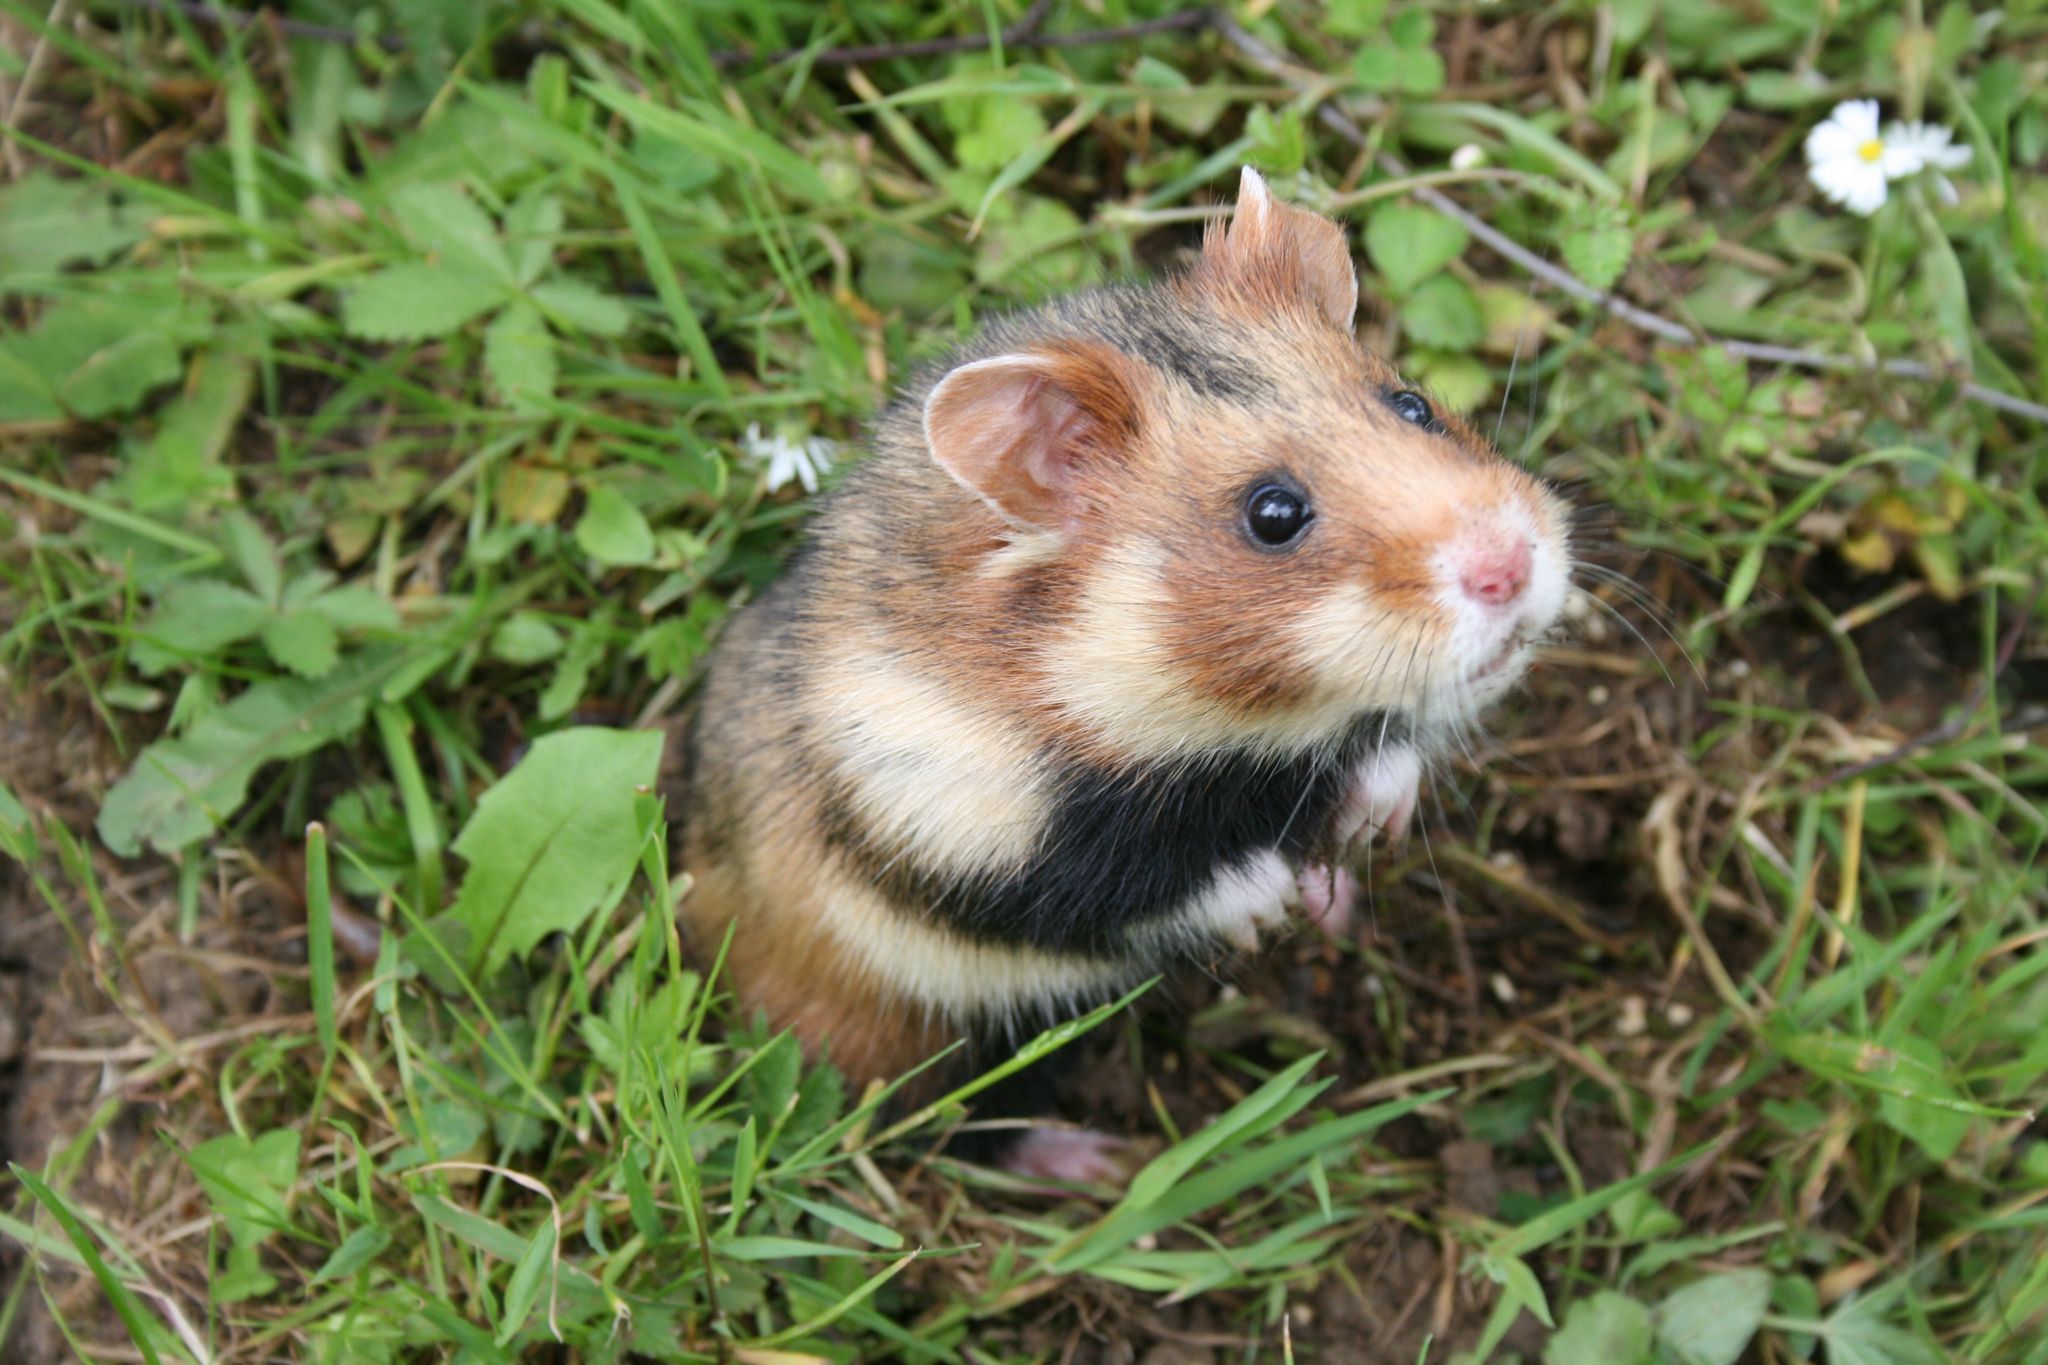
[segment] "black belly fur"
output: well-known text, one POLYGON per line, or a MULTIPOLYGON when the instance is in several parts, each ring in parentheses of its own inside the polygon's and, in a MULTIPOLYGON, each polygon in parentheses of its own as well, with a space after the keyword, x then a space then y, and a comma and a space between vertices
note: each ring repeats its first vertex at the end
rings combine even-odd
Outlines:
POLYGON ((1133 929, 1165 920, 1209 888, 1220 873, 1269 848, 1298 860, 1325 839, 1350 775, 1377 743, 1406 738, 1382 714, 1363 715, 1341 736, 1284 757, 1224 749, 1177 762, 1108 773, 1074 763, 1058 776, 1053 812, 1031 856, 1020 867, 981 875, 945 875, 922 863, 915 851, 877 840, 857 817, 850 794, 828 781, 824 809, 827 836, 834 848, 893 902, 907 911, 932 918, 977 941, 1100 957, 1123 956, 1133 929))

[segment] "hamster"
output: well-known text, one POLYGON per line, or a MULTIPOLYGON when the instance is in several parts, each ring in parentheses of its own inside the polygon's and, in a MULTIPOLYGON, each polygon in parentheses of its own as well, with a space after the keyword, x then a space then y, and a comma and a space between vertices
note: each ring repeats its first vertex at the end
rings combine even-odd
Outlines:
MULTIPOLYGON (((1360 836, 1401 833, 1425 765, 1516 681, 1562 610, 1569 574, 1568 514, 1559 498, 1353 340, 1358 279, 1337 224, 1277 200, 1247 167, 1230 224, 1212 227, 1192 268, 1157 285, 1095 288, 1001 320, 913 381, 877 421, 872 452, 825 501, 782 579, 735 618, 716 649, 686 740, 681 863, 695 880, 682 906, 690 939, 708 955, 731 929, 728 981, 744 1012, 760 1011, 858 1081, 897 1075, 964 1037, 968 1065, 993 1065, 1025 1038, 1172 964, 1252 943, 1294 903, 1339 918, 1355 887, 1336 860, 1360 836)), ((1016 1168, 1065 1177, 1100 1174, 1102 1146, 1037 1129, 1009 1155, 1016 1168)), ((1029 1112, 1048 1098, 1028 1090, 1006 1104, 1029 1112)))

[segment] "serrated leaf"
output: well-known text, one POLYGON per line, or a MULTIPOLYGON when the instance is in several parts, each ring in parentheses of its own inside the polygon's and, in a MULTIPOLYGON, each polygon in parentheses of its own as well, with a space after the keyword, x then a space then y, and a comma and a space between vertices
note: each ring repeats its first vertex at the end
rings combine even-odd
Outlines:
POLYGON ((1829 1365, 1937 1365, 1951 1358, 1905 1330, 1887 1324, 1881 1317, 1886 1296, 1866 1295, 1844 1301, 1825 1322, 1822 1334, 1827 1344, 1829 1365))
POLYGON ((485 793, 452 847, 470 866, 450 916, 468 929, 472 968, 487 974, 513 955, 525 953, 550 933, 575 929, 634 873, 640 840, 634 815, 636 788, 654 784, 663 740, 659 732, 574 728, 540 738, 520 764, 485 793))
POLYGON ((275 546, 256 521, 240 508, 230 510, 222 519, 221 530, 229 558, 254 594, 265 603, 274 605, 282 601, 283 583, 282 565, 275 546))
POLYGON ((633 318, 632 310, 623 300, 580 282, 564 278, 536 285, 530 292, 533 299, 552 320, 561 325, 596 336, 615 337, 626 331, 633 318))
POLYGON ((1634 237, 1624 209, 1616 202, 1602 200, 1585 206, 1573 213, 1568 226, 1559 239, 1560 252, 1571 271, 1587 284, 1604 291, 1612 287, 1627 268, 1633 251, 1634 237))
POLYGON ((150 212, 145 203, 121 198, 109 182, 85 179, 63 180, 46 171, 35 171, 16 183, 0 189, 0 279, 50 274, 74 263, 96 264, 146 235, 150 212))
POLYGON ((445 183, 409 183, 392 194, 389 204, 409 237, 431 255, 434 264, 483 275, 505 286, 515 281, 513 266, 490 215, 454 185, 445 183))
POLYGON ((344 586, 323 591, 305 603, 306 608, 323 616, 339 631, 397 630, 403 624, 398 610, 391 602, 370 588, 361 586, 344 586))
POLYGON ((535 187, 521 194, 508 209, 504 224, 516 281, 522 287, 531 286, 550 264, 565 217, 561 199, 535 187))
POLYGON ((1402 325, 1417 344, 1445 351, 1463 351, 1475 348, 1485 337, 1485 321, 1477 300, 1463 281, 1449 274, 1440 274, 1426 280, 1400 305, 1399 316, 1402 325))
POLYGON ((558 373, 557 356, 554 339, 531 304, 521 300, 509 304, 486 328, 484 336, 484 365, 494 390, 514 409, 536 411, 544 400, 552 397, 558 373))
POLYGON ((131 656, 139 671, 152 676, 184 660, 210 656, 228 645, 255 637, 272 614, 268 604, 244 588, 210 578, 180 581, 164 593, 155 612, 140 625, 131 656))
POLYGON ((301 677, 315 678, 324 676, 334 668, 338 658, 338 635, 333 625, 323 614, 308 608, 302 608, 271 617, 263 627, 260 635, 265 648, 276 663, 301 677))
POLYGON ((64 300, 49 309, 31 331, 0 336, 0 421, 50 420, 66 414, 93 421, 134 407, 153 390, 180 377, 180 346, 189 326, 177 301, 111 295, 64 300))
POLYGON ((447 335, 508 299, 507 287, 485 275, 448 266, 408 263, 388 267, 368 277, 342 299, 343 329, 351 336, 374 341, 410 341, 447 335))
POLYGON ((1397 203, 1380 208, 1368 221, 1365 238, 1368 253, 1393 294, 1404 297, 1463 253, 1469 237, 1464 226, 1421 205, 1397 203))
POLYGON ((303 755, 362 726, 370 700, 416 653, 393 646, 353 652, 322 680, 272 680, 252 686, 232 702, 199 715, 180 738, 161 740, 147 748, 105 798, 96 826, 103 843, 120 856, 135 856, 146 842, 161 852, 175 852, 207 834, 242 805, 255 772, 269 762, 303 755))
POLYGON ((1762 1269, 1746 1269, 1707 1276, 1678 1290, 1658 1303, 1651 1314, 1658 1342, 1679 1365, 1734 1365, 1755 1335, 1769 1306, 1770 1274, 1762 1269))
POLYGON ((1649 1310, 1631 1298, 1604 1289, 1569 1306, 1563 1324, 1545 1347, 1542 1357, 1544 1365, 1649 1365, 1653 1357, 1653 1331, 1649 1310))
POLYGON ((575 542, 587 554, 607 566, 630 566, 646 564, 652 560, 656 547, 651 527, 640 510, 621 494, 603 484, 588 489, 584 511, 574 530, 575 542))

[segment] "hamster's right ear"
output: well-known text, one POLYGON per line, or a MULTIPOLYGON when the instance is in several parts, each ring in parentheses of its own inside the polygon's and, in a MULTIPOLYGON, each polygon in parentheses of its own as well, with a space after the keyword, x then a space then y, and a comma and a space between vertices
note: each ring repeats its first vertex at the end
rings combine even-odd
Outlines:
POLYGON ((1007 354, 963 364, 946 374, 932 389, 924 405, 923 426, 928 448, 938 464, 1014 526, 1056 532, 1074 528, 1086 511, 1085 476, 1121 461, 1138 429, 1137 398, 1131 363, 1117 351, 1089 342, 1061 342, 1033 351, 1007 354))

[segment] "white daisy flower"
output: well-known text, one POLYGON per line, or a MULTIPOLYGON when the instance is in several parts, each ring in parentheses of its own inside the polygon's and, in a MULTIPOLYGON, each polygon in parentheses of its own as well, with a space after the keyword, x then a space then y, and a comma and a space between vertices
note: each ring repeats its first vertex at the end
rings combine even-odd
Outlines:
POLYGON ((1886 201, 1888 181, 1919 171, 1925 163, 1916 147, 1893 144, 1879 133, 1879 107, 1875 100, 1856 100, 1838 104, 1827 120, 1810 131, 1805 143, 1810 179, 1826 198, 1866 217, 1886 201))
POLYGON ((764 435, 758 423, 750 423, 742 439, 742 446, 752 458, 766 466, 765 478, 767 491, 775 492, 793 481, 800 483, 806 493, 816 493, 821 475, 832 465, 836 454, 836 445, 826 438, 816 437, 795 440, 779 432, 764 435))
POLYGON ((1897 122, 1885 129, 1884 139, 1887 145, 1897 147, 1918 158, 1922 166, 1935 172, 1933 179, 1936 190, 1946 203, 1958 203, 1958 196, 1952 183, 1939 172, 1959 169, 1969 163, 1973 151, 1967 146, 1954 146, 1951 129, 1923 122, 1897 122))

